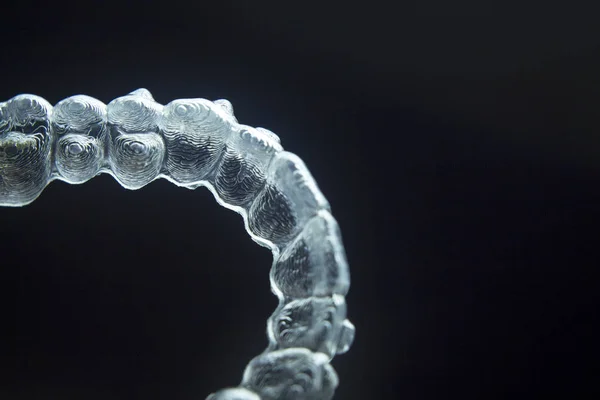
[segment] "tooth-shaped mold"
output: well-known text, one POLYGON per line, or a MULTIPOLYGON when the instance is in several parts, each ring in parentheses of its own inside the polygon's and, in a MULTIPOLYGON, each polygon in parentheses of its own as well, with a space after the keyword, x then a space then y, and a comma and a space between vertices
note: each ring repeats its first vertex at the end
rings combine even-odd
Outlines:
POLYGON ((248 232, 254 240, 272 250, 274 258, 270 274, 272 292, 279 298, 279 306, 267 321, 268 348, 248 364, 240 387, 221 390, 209 396, 209 400, 329 400, 338 384, 336 373, 328 363, 331 358, 348 350, 354 339, 354 326, 346 317, 345 295, 349 287, 349 273, 338 225, 330 213, 330 207, 307 168, 299 157, 282 149, 278 136, 267 129, 238 124, 231 103, 223 99, 212 102, 202 99, 175 100, 164 107, 155 101, 148 90, 139 89, 105 104, 88 96, 78 95, 59 102, 54 109, 42 98, 31 95, 20 95, 0 105, 0 206, 23 206, 33 201, 50 181, 57 179, 70 183, 82 183, 100 173, 110 173, 127 189, 137 189, 160 177, 189 188, 206 186, 214 193, 219 203, 242 214, 248 232))
POLYGON ((219 391, 208 396, 206 400, 261 400, 261 398, 255 393, 247 389, 243 388, 226 388, 219 391))
POLYGON ((237 122, 237 120, 234 114, 233 106, 231 102, 226 99, 219 99, 212 102, 215 104, 221 107, 225 112, 225 113, 229 115, 233 121, 237 122))
POLYGON ((78 184, 83 183, 97 175, 105 164, 105 154, 107 131, 107 108, 105 104, 94 98, 83 95, 76 95, 63 100, 56 104, 53 111, 51 126, 55 135, 57 136, 55 148, 55 167, 58 173, 58 178, 72 184, 78 184))
POLYGON ((212 173, 223 151, 226 141, 232 133, 235 121, 223 106, 204 99, 179 99, 171 102, 165 106, 159 122, 160 130, 165 140, 167 149, 166 170, 170 178, 179 184, 192 186, 202 181, 212 181, 212 173))
POLYGON ((257 236, 267 240, 279 247, 283 247, 288 242, 302 229, 303 224, 321 209, 329 209, 329 205, 304 163, 298 156, 289 152, 283 151, 276 154, 268 169, 266 185, 250 207, 248 221, 250 231, 257 236))
POLYGON ((228 204, 238 206, 243 206, 249 203, 254 198, 265 183, 268 166, 275 154, 283 150, 280 144, 267 134, 249 126, 242 125, 232 136, 227 143, 216 172, 214 187, 218 195, 228 204))
POLYGON ((242 385, 258 393, 263 400, 327 400, 331 399, 338 384, 338 376, 328 362, 328 358, 325 354, 312 352, 306 349, 294 348, 265 353, 253 359, 247 366, 243 376, 242 385))
POLYGON ((334 355, 346 352, 352 343, 354 336, 354 328, 350 322, 346 320, 346 307, 344 297, 335 295, 331 297, 314 297, 293 300, 286 304, 281 304, 269 320, 269 327, 268 331, 271 341, 275 344, 275 348, 288 348, 301 347, 326 354, 333 358, 334 355))
POLYGON ((23 94, 14 97, 6 102, 0 104, 0 206, 21 206, 30 203, 38 197, 51 179, 51 159, 52 137, 49 125, 49 119, 52 112, 52 106, 43 98, 27 94, 23 94))
POLYGON ((338 225, 336 221, 327 210, 322 210, 307 222, 302 231, 281 253, 274 261, 271 271, 271 280, 275 287, 287 298, 304 298, 314 296, 329 296, 335 294, 345 295, 349 288, 349 275, 347 262, 338 225))
POLYGON ((127 95, 116 99, 109 103, 107 107, 108 121, 110 137, 109 142, 109 162, 111 170, 117 180, 127 189, 138 189, 151 182, 158 177, 161 171, 165 154, 165 146, 162 138, 158 133, 158 120, 164 106, 155 102, 147 91, 138 90, 127 95))

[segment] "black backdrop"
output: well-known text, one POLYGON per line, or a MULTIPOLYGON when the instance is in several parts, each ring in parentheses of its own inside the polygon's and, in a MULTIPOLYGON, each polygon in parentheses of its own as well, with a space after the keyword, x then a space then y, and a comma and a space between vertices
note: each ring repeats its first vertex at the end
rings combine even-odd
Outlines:
MULTIPOLYGON (((338 4, 223 2, 118 2, 4 4, 2 11, 0 59, 2 101, 20 93, 35 93, 54 103, 73 94, 85 93, 106 102, 140 87, 148 88, 160 103, 183 97, 228 98, 242 123, 269 128, 281 136, 283 147, 302 156, 328 199, 341 227, 353 277, 347 305, 358 334, 352 350, 332 361, 341 381, 336 399, 540 398, 557 392, 581 398, 597 391, 597 290, 600 157, 598 110, 600 103, 600 37, 596 15, 572 2, 562 8, 547 3, 474 1, 338 4)), ((104 175, 78 187, 53 182, 36 202, 24 208, 0 209, 1 330, 1 399, 201 399, 214 390, 239 383, 245 363, 265 347, 265 321, 277 302, 268 287, 269 252, 248 239, 239 216, 218 206, 207 190, 187 191, 161 180, 133 193, 104 175)))

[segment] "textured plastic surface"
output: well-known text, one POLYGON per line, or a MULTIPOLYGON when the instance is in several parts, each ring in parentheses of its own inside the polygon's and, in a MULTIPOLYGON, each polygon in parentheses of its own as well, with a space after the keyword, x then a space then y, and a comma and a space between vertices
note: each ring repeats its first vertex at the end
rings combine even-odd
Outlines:
POLYGON ((23 94, 0 104, 0 206, 24 206, 35 200, 49 183, 57 179, 72 184, 81 184, 101 173, 111 174, 124 188, 135 190, 161 177, 192 190, 203 185, 212 191, 219 204, 242 214, 248 233, 256 242, 271 249, 274 256, 270 277, 272 289, 279 299, 279 305, 267 323, 269 347, 249 363, 239 387, 221 390, 209 396, 210 400, 252 400, 331 399, 339 381, 329 362, 334 356, 348 350, 354 338, 354 327, 346 317, 345 296, 349 288, 349 272, 340 232, 329 205, 306 166, 298 156, 283 150, 278 136, 264 128, 255 128, 238 123, 228 100, 180 99, 163 106, 155 101, 148 90, 140 89, 106 104, 86 95, 76 95, 63 100, 53 107, 41 97, 23 94))

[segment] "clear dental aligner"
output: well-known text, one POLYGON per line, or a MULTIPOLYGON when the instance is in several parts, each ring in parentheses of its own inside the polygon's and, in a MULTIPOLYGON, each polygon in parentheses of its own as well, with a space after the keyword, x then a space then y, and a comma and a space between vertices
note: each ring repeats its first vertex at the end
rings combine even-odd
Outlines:
POLYGON ((247 232, 255 242, 271 249, 274 257, 270 277, 272 291, 279 299, 279 305, 267 322, 268 348, 248 363, 239 386, 221 390, 208 396, 211 400, 330 400, 338 383, 337 375, 329 363, 334 356, 348 351, 354 337, 354 327, 346 317, 345 296, 349 288, 349 271, 338 225, 330 212, 330 206, 300 157, 283 150, 277 135, 263 128, 255 128, 238 123, 228 100, 177 99, 164 106, 156 102, 147 89, 138 89, 105 105, 97 99, 78 94, 61 101, 53 107, 40 96, 22 94, 0 104, 0 206, 24 206, 34 201, 51 181, 60 180, 72 184, 81 184, 101 173, 111 174, 125 189, 138 189, 159 178, 164 178, 180 186, 192 189, 203 186, 210 190, 219 204, 242 214, 247 232))

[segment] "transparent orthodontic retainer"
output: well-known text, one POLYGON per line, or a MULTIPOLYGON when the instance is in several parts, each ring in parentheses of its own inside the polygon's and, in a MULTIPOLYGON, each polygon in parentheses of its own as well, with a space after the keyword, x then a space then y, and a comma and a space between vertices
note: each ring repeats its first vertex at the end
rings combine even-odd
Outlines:
POLYGON ((208 400, 331 400, 338 385, 338 378, 330 362, 335 355, 346 352, 353 343, 355 328, 346 317, 345 297, 349 288, 349 270, 338 224, 331 214, 330 207, 302 160, 294 154, 283 150, 278 136, 269 130, 240 124, 235 117, 231 103, 227 100, 177 99, 164 106, 155 101, 147 89, 139 89, 106 104, 85 94, 68 97, 54 106, 39 96, 22 94, 0 104, 0 206, 19 207, 33 202, 51 181, 60 180, 72 184, 80 184, 102 173, 111 174, 124 188, 136 190, 159 178, 164 178, 177 185, 191 189, 203 186, 211 191, 219 204, 242 215, 247 232, 255 242, 272 250, 273 260, 270 276, 271 289, 279 300, 279 305, 267 321, 268 348, 249 362, 237 387, 226 388, 208 396, 208 400))

